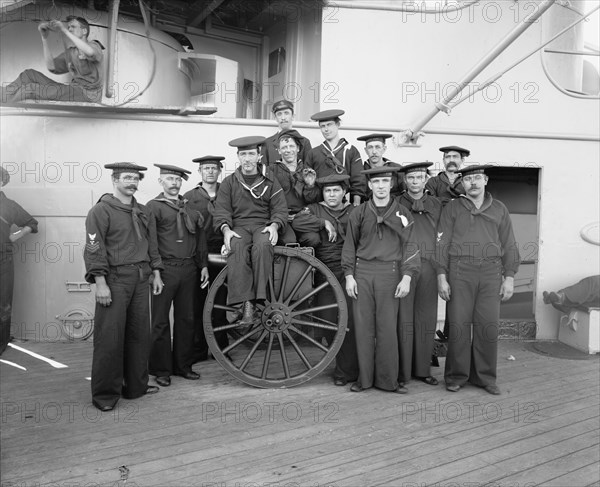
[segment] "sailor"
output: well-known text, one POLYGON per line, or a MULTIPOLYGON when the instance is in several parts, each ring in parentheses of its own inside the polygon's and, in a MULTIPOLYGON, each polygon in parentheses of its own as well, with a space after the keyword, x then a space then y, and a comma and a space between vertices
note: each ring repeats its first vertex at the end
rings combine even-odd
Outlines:
POLYGON ((157 242, 155 221, 150 210, 137 202, 134 195, 147 168, 126 161, 103 166, 112 170, 113 194, 104 194, 88 213, 86 220, 86 241, 84 256, 87 282, 96 284, 96 298, 91 386, 93 405, 102 411, 112 410, 121 396, 130 399, 158 392, 158 386, 148 386, 148 363, 151 341, 149 307, 149 278, 153 274, 152 287, 154 295, 161 294, 163 287, 160 272, 163 268, 157 242))
POLYGON ((156 225, 158 247, 164 268, 161 277, 165 286, 162 293, 152 296, 152 345, 149 363, 149 372, 156 377, 156 382, 163 387, 169 386, 171 382, 170 375, 177 375, 189 380, 198 380, 201 376, 192 370, 193 359, 194 321, 194 303, 198 286, 198 277, 202 284, 208 280, 206 241, 203 229, 204 221, 199 211, 191 208, 186 199, 179 195, 183 180, 187 180, 191 171, 172 165, 155 164, 160 170, 159 183, 164 190, 146 205, 151 209, 156 225), (173 332, 171 336, 170 312, 173 306, 173 332))
POLYGON ((411 280, 410 293, 401 301, 398 330, 400 363, 398 382, 403 385, 415 377, 430 385, 437 385, 439 381, 430 374, 430 367, 437 322, 437 275, 434 266, 436 231, 442 208, 441 202, 436 198, 428 194, 424 189, 427 179, 427 168, 431 166, 432 162, 417 162, 403 165, 401 171, 408 189, 399 196, 398 201, 409 210, 414 220, 413 238, 419 249, 421 266, 419 274, 411 280))
POLYGON ((448 203, 442 212, 437 232, 436 253, 439 296, 448 302, 449 338, 445 369, 446 389, 455 393, 468 382, 485 389, 489 394, 500 395, 500 390, 496 383, 497 347, 500 307, 500 302, 511 298, 514 287, 514 276, 518 269, 520 258, 509 213, 504 204, 494 198, 485 190, 488 180, 486 172, 491 167, 487 165, 475 165, 462 169, 462 178, 466 194, 448 203))
MULTIPOLYGON (((302 234, 316 235, 318 240, 310 242, 315 250, 316 257, 324 263, 334 274, 342 286, 345 287, 344 273, 341 264, 341 256, 346 234, 349 217, 355 207, 347 202, 344 198, 348 189, 349 175, 330 174, 316 181, 322 192, 323 202, 310 204, 298 214, 291 224, 302 240, 302 234)), ((341 347, 336 357, 336 366, 334 372, 334 385, 343 386, 350 382, 356 381, 358 377, 358 364, 352 306, 352 301, 347 294, 348 321, 347 330, 341 347)), ((329 286, 318 294, 318 306, 330 304, 334 299, 334 294, 329 286)), ((322 312, 321 317, 326 320, 336 322, 337 309, 330 309, 322 312)), ((333 338, 332 332, 325 335, 330 345, 333 338)), ((315 285, 321 284, 317 281, 315 285)))
POLYGON ((363 164, 358 150, 338 134, 341 122, 340 117, 346 112, 335 109, 315 113, 311 118, 319 123, 320 130, 325 139, 322 144, 312 149, 307 155, 306 165, 314 169, 317 174, 317 178, 321 178, 333 173, 340 174, 346 174, 350 176, 350 203, 357 207, 366 197, 367 186, 365 177, 362 173, 363 164))
POLYGON ((225 251, 227 252, 228 288, 228 305, 242 303, 243 314, 240 324, 246 325, 253 323, 256 301, 265 301, 269 276, 272 274, 273 246, 277 244, 279 232, 284 232, 287 224, 288 211, 284 193, 278 181, 262 174, 259 170, 260 145, 264 143, 264 137, 252 136, 231 140, 229 145, 237 148, 237 154, 240 165, 233 174, 226 177, 221 185, 216 200, 213 227, 223 234, 225 251))
MULTIPOLYGON (((0 190, 0 314, 0 355, 5 350, 10 340, 14 277, 13 248, 13 243, 29 234, 38 232, 38 222, 16 202, 6 197, 5 193, 0 190), (13 224, 19 227, 15 232, 11 232, 13 224)), ((0 166, 1 184, 3 188, 10 180, 10 174, 5 168, 0 166)))
POLYGON ((596 275, 586 277, 574 284, 561 289, 555 292, 543 291, 543 303, 550 304, 556 309, 568 315, 573 310, 580 310, 589 311, 589 308, 596 308, 600 307, 600 275, 596 275))
MULTIPOLYGON (((268 166, 280 159, 279 144, 279 136, 283 131, 292 130, 294 118, 294 105, 290 100, 283 99, 275 102, 272 106, 272 111, 278 124, 279 130, 276 134, 266 139, 261 149, 262 158, 261 163, 268 166)), ((300 149, 298 155, 299 160, 305 161, 307 153, 311 150, 311 145, 310 140, 305 137, 299 135, 300 139, 300 149)))
POLYGON ((431 178, 427 181, 425 188, 431 195, 437 197, 441 202, 443 206, 453 199, 465 194, 461 179, 460 170, 466 157, 470 156, 470 150, 457 146, 446 146, 439 149, 443 154, 444 171, 441 171, 438 175, 431 178))
MULTIPOLYGON (((220 254, 223 244, 223 235, 213 229, 213 216, 216 198, 220 185, 219 181, 225 157, 221 156, 206 155, 191 160, 199 165, 198 170, 202 181, 194 188, 184 194, 184 198, 188 200, 188 206, 201 212, 204 222, 203 228, 207 244, 208 254, 220 254)), ((208 358, 208 345, 205 337, 203 323, 203 310, 209 282, 213 281, 221 270, 220 266, 213 264, 208 260, 209 281, 204 281, 197 289, 197 295, 194 301, 195 306, 194 313, 195 328, 194 347, 194 362, 203 361, 208 358)), ((217 332, 215 337, 220 347, 223 348, 228 345, 227 332, 217 332)), ((225 313, 215 309, 214 314, 219 314, 224 322, 225 318, 225 313)), ((217 299, 221 298, 218 294, 217 299)))
MULTIPOLYGON (((298 156, 302 148, 302 138, 296 130, 286 130, 279 133, 278 148, 281 158, 265 167, 266 174, 272 179, 277 179, 283 190, 288 208, 288 223, 292 221, 297 213, 310 203, 319 201, 321 193, 316 184, 316 172, 311 168, 306 167, 304 163, 298 156)), ((280 237, 280 243, 286 244, 298 242, 292 226, 287 225, 285 232, 280 237)))
POLYGON ((351 391, 360 392, 373 386, 385 390, 406 394, 407 388, 398 385, 398 350, 397 325, 400 300, 408 295, 412 278, 419 272, 420 264, 419 252, 413 241, 413 219, 409 211, 396 200, 390 197, 392 173, 398 169, 390 167, 382 167, 363 171, 369 179, 368 184, 373 197, 354 211, 350 216, 342 256, 342 266, 346 280, 345 287, 348 294, 353 300, 359 370, 359 379, 351 386, 351 391))
MULTIPOLYGON (((384 157, 387 148, 386 144, 386 140, 392 137, 392 134, 384 133, 371 133, 357 138, 357 140, 365 142, 365 151, 368 157, 363 166, 365 170, 378 167, 393 167, 400 168, 400 165, 384 157)), ((399 196, 405 190, 405 186, 402 173, 398 172, 393 172, 393 177, 391 194, 392 198, 399 196)), ((367 200, 371 197, 370 191, 367 191, 367 200)))

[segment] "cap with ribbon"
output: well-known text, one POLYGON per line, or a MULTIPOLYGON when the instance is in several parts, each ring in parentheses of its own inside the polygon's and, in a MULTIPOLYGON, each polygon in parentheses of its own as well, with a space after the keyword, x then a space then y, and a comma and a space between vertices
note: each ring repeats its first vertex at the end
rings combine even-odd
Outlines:
POLYGON ((117 175, 123 173, 138 173, 141 180, 144 175, 142 171, 146 171, 148 167, 141 166, 134 163, 128 162, 119 162, 115 163, 107 164, 103 167, 112 170, 112 176, 117 175))
POLYGON ((427 173, 428 168, 434 164, 431 162, 416 162, 414 163, 409 163, 404 165, 400 168, 400 172, 406 173, 407 174, 413 172, 423 172, 427 173))
POLYGON ((209 155, 205 156, 193 159, 192 162, 197 163, 201 166, 207 164, 214 164, 218 166, 219 168, 223 168, 223 164, 222 162, 225 158, 226 157, 218 156, 209 155))
POLYGON ((400 169, 400 167, 388 166, 380 166, 382 167, 377 167, 361 171, 361 174, 364 174, 368 179, 372 179, 378 177, 392 177, 394 173, 398 172, 400 169))
POLYGON ((370 133, 372 134, 364 135, 362 136, 357 138, 357 140, 362 141, 364 141, 366 145, 370 142, 375 141, 379 141, 385 144, 386 139, 390 138, 394 135, 386 133, 370 133))
POLYGON ((311 117, 312 120, 319 122, 339 119, 345 112, 344 110, 336 109, 330 109, 332 110, 327 110, 315 113, 311 117))
POLYGON ((466 175, 473 174, 485 174, 485 171, 490 169, 494 167, 493 165, 489 164, 481 164, 479 165, 471 165, 460 169, 460 172, 463 177, 466 175))
POLYGON ((272 112, 275 113, 281 110, 283 110, 288 109, 292 111, 293 114, 294 110, 294 105, 291 101, 284 99, 277 101, 273 104, 272 108, 272 112))
POLYGON ((245 136, 247 137, 242 137, 231 140, 228 144, 233 147, 237 147, 238 151, 247 150, 257 149, 266 141, 265 137, 259 136, 245 136))
POLYGON ((470 155, 470 151, 467 149, 457 146, 452 145, 454 146, 450 146, 440 147, 439 150, 445 154, 452 151, 460 153, 461 157, 467 157, 470 155))
POLYGON ((349 182, 350 176, 345 174, 337 174, 333 173, 326 176, 317 179, 316 182, 322 189, 328 186, 340 186, 346 190, 349 186, 349 182))
POLYGON ((189 175, 192 172, 190 171, 173 165, 153 164, 160 169, 160 174, 172 174, 180 177, 185 180, 188 180, 189 175))

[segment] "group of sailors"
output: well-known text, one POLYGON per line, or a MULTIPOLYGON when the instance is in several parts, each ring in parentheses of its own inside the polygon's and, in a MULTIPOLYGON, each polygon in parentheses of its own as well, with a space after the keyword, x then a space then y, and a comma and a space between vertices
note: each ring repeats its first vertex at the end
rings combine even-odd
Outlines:
MULTIPOLYGON (((448 351, 445 374, 446 389, 457 392, 467 381, 496 395, 496 347, 500 300, 510 298, 519 257, 507 208, 486 192, 486 166, 462 166, 470 151, 456 146, 441 148, 446 169, 437 176, 428 178, 429 161, 400 165, 383 158, 389 134, 374 133, 357 138, 364 142, 369 161, 363 163, 358 150, 339 135, 342 110, 329 110, 312 115, 326 140, 315 148, 293 128, 294 106, 285 99, 272 106, 280 131, 268 139, 256 136, 237 138, 228 143, 237 149, 239 167, 219 183, 224 157, 208 155, 196 159, 202 182, 181 196, 182 183, 192 172, 179 166, 157 164, 161 192, 144 206, 133 197, 147 167, 125 162, 105 165, 112 170, 113 193, 103 195, 86 218, 86 281, 97 284, 92 373, 92 401, 103 412, 113 409, 120 397, 133 398, 159 391, 149 383, 149 373, 162 388, 170 385, 173 374, 194 381, 201 377, 191 368, 196 361, 208 358, 207 346, 201 330, 203 298, 199 297, 219 269, 208 265, 208 252, 227 255, 227 305, 239 306, 239 326, 256 323, 258 312, 266 303, 275 245, 293 243, 314 247, 316 256, 329 267, 346 291, 350 318, 334 372, 334 383, 359 393, 372 387, 404 394, 412 377, 436 386, 430 367, 436 327, 438 294, 448 302, 448 351), (152 289, 151 311, 147 300, 149 281, 152 289), (173 305, 173 337, 169 314, 173 305)), ((227 346, 227 333, 215 334, 220 346, 227 346)), ((319 299, 331 299, 325 291, 319 299)))

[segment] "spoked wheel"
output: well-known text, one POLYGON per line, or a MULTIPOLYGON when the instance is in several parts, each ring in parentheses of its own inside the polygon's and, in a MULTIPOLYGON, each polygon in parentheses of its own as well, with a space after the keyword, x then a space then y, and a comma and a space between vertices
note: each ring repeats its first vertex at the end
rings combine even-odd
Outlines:
POLYGON ((222 270, 212 284, 206 299, 203 318, 205 335, 212 354, 222 367, 239 380, 252 386, 266 388, 283 388, 296 386, 310 380, 324 370, 335 357, 342 344, 346 330, 348 315, 344 291, 333 273, 318 259, 296 248, 275 247, 273 271, 269 282, 265 304, 258 304, 254 322, 250 325, 240 325, 241 306, 226 306, 223 291, 227 286, 227 267, 222 270))

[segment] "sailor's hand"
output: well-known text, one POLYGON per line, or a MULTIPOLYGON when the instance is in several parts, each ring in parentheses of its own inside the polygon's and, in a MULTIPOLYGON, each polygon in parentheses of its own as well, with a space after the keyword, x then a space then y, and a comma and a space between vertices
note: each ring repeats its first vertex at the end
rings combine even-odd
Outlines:
POLYGON ((316 172, 311 168, 305 168, 302 173, 304 182, 309 188, 311 188, 315 185, 316 179, 316 172))
POLYGON ((63 32, 68 31, 67 27, 65 25, 62 21, 58 20, 53 20, 49 22, 50 29, 57 32, 61 31, 63 32))
POLYGON ((408 295, 410 291, 411 277, 412 276, 404 275, 399 283, 396 288, 394 296, 396 298, 402 299, 408 295))
POLYGON ((164 286, 160 273, 160 271, 153 271, 154 276, 153 277, 152 283, 153 295, 157 295, 161 294, 162 291, 164 286))
POLYGON ((451 289, 445 274, 439 274, 438 277, 438 293, 441 298, 445 301, 449 301, 451 298, 451 289))
POLYGON ((348 275, 347 277, 346 275, 346 283, 345 285, 348 296, 354 299, 357 299, 358 291, 358 287, 356 282, 353 276, 352 275, 348 275))
POLYGON ((242 238, 239 234, 228 228, 226 228, 223 233, 224 237, 224 244, 226 249, 228 253, 231 252, 231 240, 234 238, 242 238))
POLYGON ((505 277, 503 280, 500 291, 501 299, 502 302, 509 300, 512 296, 514 292, 514 277, 505 277))
POLYGON ((277 244, 278 238, 278 225, 275 223, 273 223, 264 228, 261 233, 269 233, 269 240, 271 244, 271 245, 275 246, 277 244))
POLYGON ((326 219, 324 220, 325 224, 325 229, 328 235, 329 242, 335 242, 337 238, 337 232, 335 228, 331 222, 326 219))
POLYGON ((107 307, 111 305, 112 301, 111 293, 110 289, 107 284, 96 283, 96 302, 102 306, 107 307))
POLYGON ((50 26, 48 22, 43 22, 38 25, 38 30, 40 34, 43 39, 47 39, 49 35, 50 30, 51 30, 50 26))
POLYGON ((209 274, 208 269, 207 267, 203 267, 200 274, 201 288, 203 289, 208 285, 209 279, 209 274))

